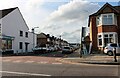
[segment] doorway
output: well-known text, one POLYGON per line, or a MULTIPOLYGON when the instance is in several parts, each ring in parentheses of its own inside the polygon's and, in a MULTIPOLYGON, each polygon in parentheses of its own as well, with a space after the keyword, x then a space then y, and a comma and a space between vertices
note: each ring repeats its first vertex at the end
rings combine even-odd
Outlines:
POLYGON ((25 42, 25 52, 28 52, 28 44, 30 43, 25 42))

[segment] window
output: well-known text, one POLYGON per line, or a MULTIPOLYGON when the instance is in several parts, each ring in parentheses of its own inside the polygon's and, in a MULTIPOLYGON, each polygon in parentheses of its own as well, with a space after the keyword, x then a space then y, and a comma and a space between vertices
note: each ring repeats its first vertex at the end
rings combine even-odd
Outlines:
POLYGON ((103 22, 103 25, 109 25, 113 24, 113 19, 112 14, 108 15, 107 13, 105 16, 104 14, 102 18, 103 22))
POLYGON ((23 43, 21 42, 19 42, 19 49, 23 49, 23 43))
POLYGON ((97 26, 102 25, 113 25, 113 24, 117 25, 117 19, 116 15, 112 13, 107 13, 109 14, 102 14, 96 17, 96 22, 97 26))
POLYGON ((20 35, 22 38, 23 34, 23 31, 20 31, 20 35))
POLYGON ((98 35, 98 45, 101 46, 102 46, 102 36, 100 35, 98 35))
POLYGON ((114 41, 113 34, 104 34, 104 43, 105 47, 108 43, 113 43, 114 41))
POLYGON ((28 32, 26 32, 25 35, 28 39, 28 32))
POLYGON ((2 42, 2 48, 0 49, 4 50, 8 49, 12 49, 12 40, 7 39, 3 39, 2 42))
POLYGON ((113 47, 117 47, 117 44, 112 44, 109 46, 113 47))

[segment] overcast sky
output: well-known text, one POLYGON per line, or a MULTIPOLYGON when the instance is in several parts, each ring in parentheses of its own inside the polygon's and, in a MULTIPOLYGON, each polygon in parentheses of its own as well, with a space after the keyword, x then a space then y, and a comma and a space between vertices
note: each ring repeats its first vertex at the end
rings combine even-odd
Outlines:
MULTIPOLYGON (((96 12, 105 2, 91 2, 83 0, 11 0, 0 0, 1 4, 0 5, 0 10, 3 9, 11 8, 15 7, 19 7, 20 10, 30 30, 34 27, 39 27, 39 29, 36 29, 36 33, 44 32, 44 33, 53 35, 57 37, 59 37, 61 35, 63 39, 67 40, 69 42, 80 42, 80 31, 82 26, 88 27, 88 19, 89 15, 96 12)), ((117 5, 117 2, 111 3, 113 5, 117 5)))

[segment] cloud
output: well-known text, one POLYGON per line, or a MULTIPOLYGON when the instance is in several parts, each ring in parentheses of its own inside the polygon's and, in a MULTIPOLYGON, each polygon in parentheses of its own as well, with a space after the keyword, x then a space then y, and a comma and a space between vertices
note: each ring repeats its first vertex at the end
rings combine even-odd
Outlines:
POLYGON ((88 19, 88 15, 94 12, 95 10, 96 12, 97 6, 96 8, 97 4, 95 4, 85 1, 77 2, 79 1, 70 1, 70 3, 63 5, 58 8, 59 9, 55 11, 50 15, 49 20, 54 20, 55 22, 58 21, 65 21, 66 22, 67 21, 69 23, 74 22, 78 21, 77 22, 81 20, 82 21, 86 20, 87 17, 88 19))
POLYGON ((97 9, 98 11, 99 5, 96 3, 91 3, 87 1, 79 0, 64 0, 60 1, 56 0, 11 0, 0 0, 1 3, 0 8, 1 9, 9 8, 14 7, 19 7, 20 10, 27 24, 30 29, 33 27, 39 26, 39 29, 35 29, 39 32, 42 32, 49 33, 53 35, 58 36, 62 34, 63 39, 69 40, 67 41, 69 42, 79 42, 80 36, 80 30, 81 26, 87 26, 88 22, 88 20, 89 14, 94 13, 97 9), (54 2, 59 3, 58 5, 60 5, 55 8, 55 7, 56 6, 51 6, 53 2, 54 5, 54 2), (49 5, 49 7, 52 7, 56 9, 46 8, 43 6, 49 5), (62 3, 59 2, 64 2, 62 3), (48 4, 49 3, 51 4, 48 4))
POLYGON ((48 23, 50 27, 47 29, 43 29, 47 31, 44 32, 52 31, 52 34, 59 35, 61 35, 62 32, 62 35, 63 39, 67 39, 70 42, 79 42, 80 40, 80 30, 82 26, 86 26, 87 28, 88 24, 88 19, 89 15, 97 11, 99 7, 100 6, 96 3, 92 3, 87 1, 79 0, 80 1, 72 0, 74 1, 70 1, 70 2, 65 4, 58 7, 58 9, 51 13, 49 17, 47 19, 47 25, 46 23, 45 27, 48 26, 48 23), (55 30, 54 27, 57 28, 57 27, 59 28, 55 30), (62 27, 59 27, 60 26, 62 27))

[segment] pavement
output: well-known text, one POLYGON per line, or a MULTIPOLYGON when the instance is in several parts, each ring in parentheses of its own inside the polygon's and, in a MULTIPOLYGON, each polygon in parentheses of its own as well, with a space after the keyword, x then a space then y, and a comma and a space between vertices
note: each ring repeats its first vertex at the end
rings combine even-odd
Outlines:
POLYGON ((68 55, 67 54, 65 58, 58 59, 58 61, 66 63, 75 64, 85 63, 88 64, 98 64, 111 65, 120 65, 120 56, 115 57, 117 58, 117 62, 114 62, 114 56, 109 56, 105 54, 90 54, 84 55, 80 58, 79 54, 79 50, 75 52, 72 54, 68 55))
POLYGON ((25 61, 40 62, 51 63, 49 62, 54 63, 59 63, 63 62, 61 63, 77 64, 85 63, 88 64, 97 64, 112 65, 120 65, 120 56, 117 56, 117 62, 114 62, 114 56, 110 56, 103 54, 90 54, 84 55, 80 58, 79 52, 81 51, 79 50, 77 50, 71 54, 63 54, 60 52, 55 52, 44 54, 36 55, 30 54, 32 55, 27 55, 23 56, 25 55, 20 56, 22 55, 12 56, 5 56, 5 57, 3 56, 2 60, 5 61, 9 59, 9 60, 17 62, 20 61, 22 62, 23 61, 27 62, 25 61))

